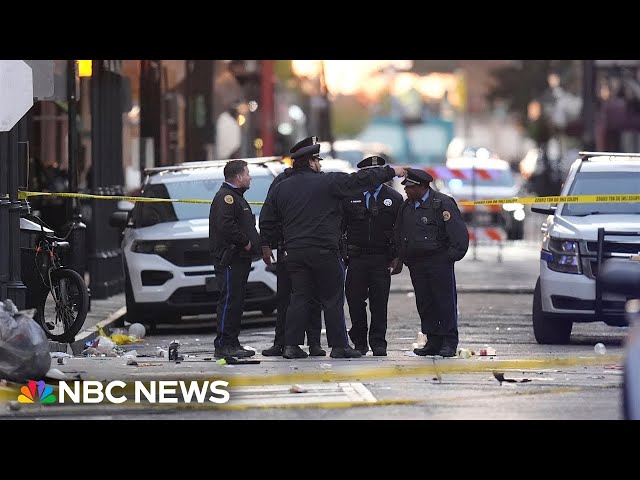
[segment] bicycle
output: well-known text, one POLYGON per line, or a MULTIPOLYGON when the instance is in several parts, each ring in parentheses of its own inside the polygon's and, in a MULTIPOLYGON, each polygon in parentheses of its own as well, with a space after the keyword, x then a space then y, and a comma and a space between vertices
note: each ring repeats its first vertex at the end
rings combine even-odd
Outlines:
POLYGON ((66 240, 71 232, 71 228, 65 237, 59 237, 45 232, 43 220, 33 214, 29 217, 36 219, 41 228, 41 234, 36 242, 35 255, 35 268, 45 288, 38 299, 34 318, 40 325, 49 339, 65 343, 71 343, 84 324, 88 312, 89 298, 88 289, 84 280, 75 270, 66 267, 62 264, 61 257, 65 251, 70 250, 70 243, 66 240))

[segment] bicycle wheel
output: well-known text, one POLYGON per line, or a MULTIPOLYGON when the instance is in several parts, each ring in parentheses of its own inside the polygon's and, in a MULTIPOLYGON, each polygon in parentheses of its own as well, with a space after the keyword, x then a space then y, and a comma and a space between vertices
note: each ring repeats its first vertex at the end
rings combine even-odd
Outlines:
POLYGON ((71 343, 83 325, 88 311, 88 289, 83 279, 76 271, 66 268, 62 268, 51 272, 51 279, 52 287, 43 301, 39 305, 35 316, 49 338, 53 340, 65 343, 71 343), (55 301, 56 296, 59 302, 55 301), (55 298, 52 290, 55 292, 55 298))

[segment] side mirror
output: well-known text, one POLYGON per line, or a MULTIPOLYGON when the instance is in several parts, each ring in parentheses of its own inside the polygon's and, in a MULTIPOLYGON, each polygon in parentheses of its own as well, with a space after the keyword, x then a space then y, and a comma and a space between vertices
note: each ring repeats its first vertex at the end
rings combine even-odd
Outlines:
POLYGON ((616 293, 624 295, 634 298, 640 298, 640 261, 612 258, 603 263, 599 275, 604 290, 611 293, 616 293))
POLYGON ((129 212, 123 211, 116 211, 111 214, 109 221, 109 225, 112 227, 118 228, 122 230, 126 228, 128 221, 129 212))
POLYGON ((531 207, 531 211, 535 213, 538 213, 548 215, 554 215, 557 207, 553 206, 551 207, 546 208, 536 207, 531 207))

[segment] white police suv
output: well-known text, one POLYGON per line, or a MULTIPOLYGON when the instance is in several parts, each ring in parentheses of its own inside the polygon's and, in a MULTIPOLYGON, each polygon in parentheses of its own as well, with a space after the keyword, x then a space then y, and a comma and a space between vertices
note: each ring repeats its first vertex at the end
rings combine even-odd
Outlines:
MULTIPOLYGON (((543 344, 565 344, 569 342, 573 323, 600 321, 612 326, 628 326, 624 308, 627 298, 623 293, 604 292, 597 273, 610 258, 629 258, 640 254, 640 202, 616 203, 559 203, 556 207, 546 208, 533 207, 532 211, 549 215, 542 227, 543 239, 540 257, 540 275, 535 287, 532 312, 533 329, 537 342, 543 344)), ((572 164, 560 195, 640 194, 640 154, 600 152, 580 152, 581 157, 572 164)))
MULTIPOLYGON (((115 213, 110 224, 124 228, 122 244, 125 275, 125 293, 128 321, 145 323, 153 328, 154 324, 178 321, 182 316, 215 313, 219 292, 209 251, 209 223, 210 203, 224 180, 223 169, 226 161, 187 162, 181 165, 146 169, 141 193, 142 197, 181 199, 204 199, 209 203, 153 202, 137 202, 131 211, 115 213)), ((245 311, 260 311, 267 316, 276 309, 276 294, 277 286, 275 268, 266 267, 260 255, 253 261, 246 288, 245 311)), ((249 202, 263 202, 280 164, 280 157, 247 159, 252 179, 250 189, 243 194, 249 202)), ((252 205, 253 213, 258 217, 261 207, 252 205)))

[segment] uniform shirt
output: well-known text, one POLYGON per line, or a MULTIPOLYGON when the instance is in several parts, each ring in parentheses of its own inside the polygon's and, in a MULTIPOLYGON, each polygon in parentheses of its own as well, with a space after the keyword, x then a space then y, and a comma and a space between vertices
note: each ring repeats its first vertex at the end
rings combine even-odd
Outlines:
POLYGON ((389 166, 363 170, 350 174, 340 172, 318 173, 306 167, 294 168, 291 175, 274 186, 263 206, 260 217, 260 226, 263 236, 269 239, 274 237, 274 232, 281 224, 284 241, 287 249, 314 247, 337 250, 342 221, 341 202, 344 198, 359 194, 363 191, 370 189, 395 177, 395 171, 389 166))
MULTIPOLYGON (((283 240, 282 235, 282 230, 281 225, 277 228, 269 229, 265 230, 263 227, 263 220, 264 216, 262 213, 259 219, 260 237, 261 235, 262 246, 267 246, 273 249, 280 247, 283 240), (267 232, 271 236, 267 237, 267 232)), ((283 180, 291 175, 294 170, 291 168, 287 168, 275 177, 271 184, 267 193, 267 199, 275 186, 283 180)))
POLYGON ((346 234, 347 244, 356 245, 362 248, 390 248, 389 253, 393 253, 392 247, 393 243, 393 229, 398 212, 403 202, 403 198, 400 193, 386 185, 381 184, 372 196, 369 191, 346 199, 342 203, 344 215, 343 230, 346 234), (367 196, 369 196, 369 204, 367 205, 367 196))
POLYGON ((429 196, 430 189, 428 189, 425 194, 421 199, 422 200, 415 201, 415 208, 417 208, 426 201, 429 196))
POLYGON ((214 257, 221 258, 225 250, 234 244, 241 257, 250 257, 259 253, 260 237, 255 226, 255 218, 249 204, 243 196, 245 190, 236 188, 224 181, 214 198, 210 207, 209 226, 210 250, 214 257), (243 249, 251 240, 252 248, 249 253, 243 249))
POLYGON ((434 255, 446 255, 450 260, 455 261, 462 259, 468 250, 469 242, 469 234, 465 223, 454 199, 430 188, 425 200, 416 208, 408 208, 409 206, 415 207, 415 203, 411 204, 410 200, 406 200, 399 212, 394 229, 394 237, 399 249, 399 254, 405 264, 418 259, 434 255))

